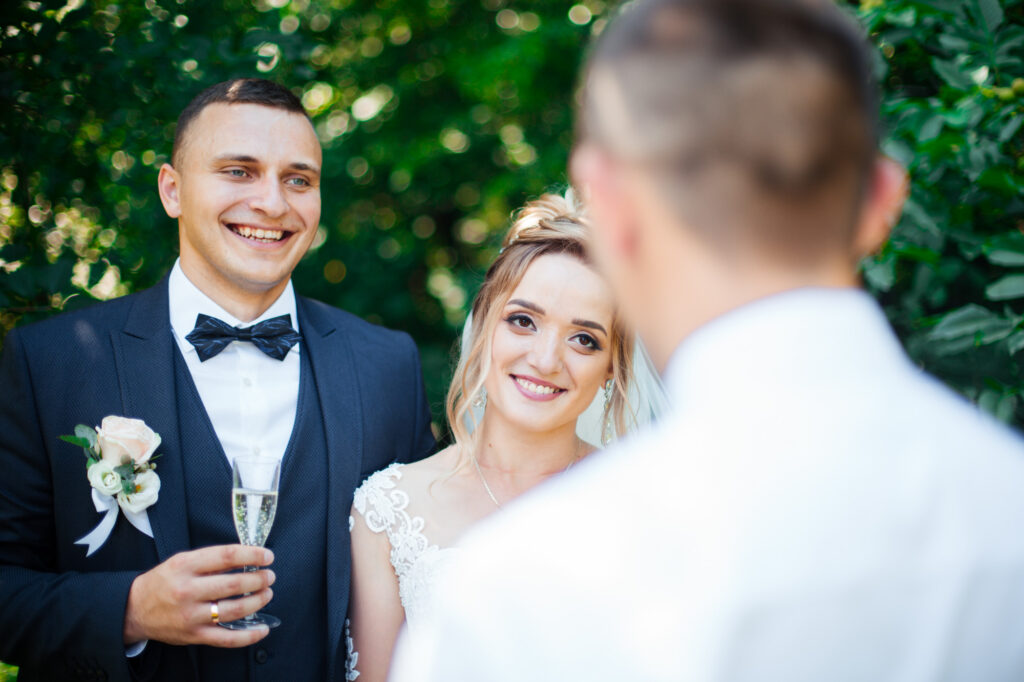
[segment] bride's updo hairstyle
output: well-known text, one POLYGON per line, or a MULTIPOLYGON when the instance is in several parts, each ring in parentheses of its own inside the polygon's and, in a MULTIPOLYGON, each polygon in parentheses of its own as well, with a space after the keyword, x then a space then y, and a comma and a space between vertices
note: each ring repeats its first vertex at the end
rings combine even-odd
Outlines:
MULTIPOLYGON (((460 446, 471 446, 473 436, 469 424, 474 424, 473 405, 482 403, 485 380, 490 368, 492 339, 506 304, 531 264, 543 255, 560 254, 571 256, 588 265, 593 265, 588 253, 590 238, 586 218, 571 189, 563 196, 546 193, 518 211, 497 258, 487 271, 484 281, 473 302, 470 340, 463 339, 463 349, 446 399, 446 415, 456 443, 460 446)), ((628 390, 632 380, 630 360, 633 352, 633 338, 625 330, 621 316, 615 313, 610 332, 610 348, 613 383, 612 395, 605 405, 604 423, 613 426, 615 435, 624 433, 632 421, 629 409, 628 390)))

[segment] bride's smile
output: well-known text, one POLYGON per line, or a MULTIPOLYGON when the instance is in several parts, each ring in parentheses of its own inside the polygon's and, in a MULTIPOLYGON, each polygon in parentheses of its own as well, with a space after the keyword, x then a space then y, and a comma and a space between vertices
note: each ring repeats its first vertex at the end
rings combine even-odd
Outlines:
POLYGON ((525 396, 534 400, 549 400, 553 399, 566 391, 565 389, 529 376, 520 376, 514 375, 509 375, 512 380, 516 382, 525 396))

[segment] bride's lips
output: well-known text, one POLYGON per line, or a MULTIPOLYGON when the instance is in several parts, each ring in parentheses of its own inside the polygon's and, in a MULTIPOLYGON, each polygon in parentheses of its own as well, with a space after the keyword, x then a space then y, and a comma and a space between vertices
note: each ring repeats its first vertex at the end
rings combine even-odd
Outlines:
POLYGON ((257 224, 246 223, 224 222, 225 228, 230 232, 250 245, 259 248, 274 248, 288 241, 293 236, 294 232, 280 228, 261 226, 257 224))
POLYGON ((520 375, 510 374, 509 376, 520 393, 531 400, 538 401, 549 401, 555 399, 567 390, 528 375, 520 375))

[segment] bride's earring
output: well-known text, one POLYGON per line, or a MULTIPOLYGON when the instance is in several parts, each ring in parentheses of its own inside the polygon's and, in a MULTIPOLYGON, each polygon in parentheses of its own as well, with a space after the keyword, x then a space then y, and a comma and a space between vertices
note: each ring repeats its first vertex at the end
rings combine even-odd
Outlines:
POLYGON ((486 405, 487 398, 485 389, 481 388, 479 392, 476 394, 471 403, 472 407, 480 409, 484 408, 486 405))
POLYGON ((615 434, 611 416, 611 411, 610 407, 613 393, 614 383, 614 379, 608 379, 605 384, 604 389, 604 415, 601 440, 603 445, 607 446, 614 438, 615 434))

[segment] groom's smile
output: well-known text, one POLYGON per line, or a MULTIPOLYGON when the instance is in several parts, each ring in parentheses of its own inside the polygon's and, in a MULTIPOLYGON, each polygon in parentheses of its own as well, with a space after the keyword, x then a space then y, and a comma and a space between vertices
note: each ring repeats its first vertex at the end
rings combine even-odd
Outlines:
POLYGON ((217 103, 206 107, 189 126, 177 167, 165 166, 161 171, 161 196, 170 215, 179 219, 182 270, 201 290, 223 292, 232 300, 255 300, 271 304, 284 289, 291 273, 312 242, 319 224, 321 148, 309 120, 303 114, 258 105, 217 103))
POLYGON ((246 239, 254 241, 258 243, 274 243, 290 237, 292 233, 281 230, 266 228, 268 229, 247 225, 231 224, 227 225, 228 229, 246 239))

